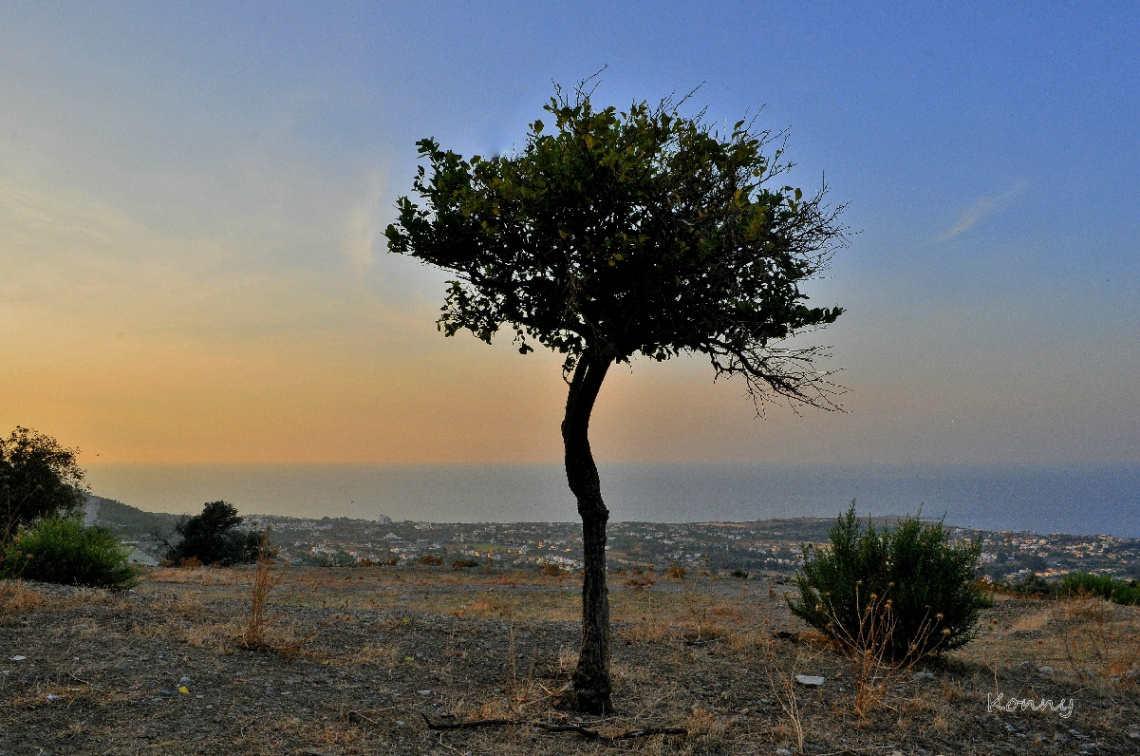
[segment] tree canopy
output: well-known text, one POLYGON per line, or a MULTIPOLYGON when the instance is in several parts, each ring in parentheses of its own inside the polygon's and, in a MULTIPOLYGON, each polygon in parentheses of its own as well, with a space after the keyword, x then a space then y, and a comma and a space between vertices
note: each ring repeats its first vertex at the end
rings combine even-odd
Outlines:
POLYGON ((217 564, 226 565, 256 562, 261 534, 236 530, 243 520, 232 504, 220 500, 204 504, 202 513, 180 521, 175 527, 175 531, 182 539, 167 549, 166 560, 176 564, 186 560, 195 559, 205 565, 217 564))
POLYGON ((77 462, 78 450, 63 447, 52 437, 18 425, 7 438, 0 437, 0 546, 14 536, 17 528, 48 516, 73 514, 81 508, 85 499, 84 472, 77 462))
POLYGON ((813 366, 814 349, 773 349, 774 344, 801 330, 834 322, 842 309, 809 307, 799 284, 822 270, 842 236, 834 211, 823 205, 823 188, 813 195, 773 182, 790 168, 779 148, 769 158, 763 149, 777 139, 768 131, 753 133, 743 120, 723 136, 700 118, 684 118, 669 99, 654 107, 640 102, 621 112, 611 106, 597 111, 583 92, 570 102, 560 93, 544 107, 555 121, 550 133, 541 119, 532 123, 524 148, 518 154, 465 159, 428 138, 418 142, 419 154, 431 164, 430 175, 421 165, 413 186, 425 204, 399 199, 399 221, 386 229, 390 251, 414 256, 459 275, 450 285, 439 325, 448 336, 466 328, 488 343, 503 326, 510 327, 522 353, 530 351, 534 341, 564 354, 568 376, 582 355, 593 349, 620 363, 640 354, 661 361, 682 352, 707 354, 717 374, 743 374, 757 397, 780 394, 802 403, 830 405, 826 384, 813 366))

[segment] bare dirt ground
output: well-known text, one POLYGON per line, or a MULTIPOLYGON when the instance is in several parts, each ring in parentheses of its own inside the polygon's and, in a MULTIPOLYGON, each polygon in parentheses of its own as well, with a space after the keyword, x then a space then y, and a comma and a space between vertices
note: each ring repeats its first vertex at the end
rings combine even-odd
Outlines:
POLYGON ((612 574, 616 715, 575 719, 552 707, 573 666, 577 641, 578 585, 573 575, 381 568, 289 568, 275 570, 268 638, 276 651, 250 651, 240 646, 250 613, 253 569, 151 570, 135 590, 124 593, 0 581, 0 754, 559 754, 628 751, 649 754, 937 754, 1140 753, 1140 689, 1130 672, 1140 660, 1139 610, 1096 601, 1042 602, 1000 598, 983 617, 978 639, 963 649, 905 671, 876 667, 865 677, 788 613, 781 596, 792 587, 773 580, 612 574), (687 733, 616 740, 542 729, 535 724, 571 724, 606 736, 646 728, 684 728, 687 733), (1071 711, 999 710, 991 704, 1000 699, 1072 701, 1071 711), (512 724, 449 730, 430 729, 426 717, 437 724, 504 718, 512 724), (809 688, 794 681, 796 673, 825 676, 823 687, 809 688))

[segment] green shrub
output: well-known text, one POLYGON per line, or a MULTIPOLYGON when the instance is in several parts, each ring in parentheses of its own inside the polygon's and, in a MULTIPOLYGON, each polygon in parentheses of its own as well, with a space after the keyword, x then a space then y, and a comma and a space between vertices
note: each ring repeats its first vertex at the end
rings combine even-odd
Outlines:
POLYGON ((127 562, 131 552, 106 530, 95 527, 84 527, 79 519, 50 517, 40 520, 20 532, 5 553, 0 568, 0 574, 7 577, 63 584, 72 584, 108 588, 127 588, 137 583, 138 569, 127 562))
POLYGON ((1097 596, 1116 603, 1126 605, 1140 605, 1140 585, 1133 581, 1129 582, 1108 576, 1085 572, 1065 575, 1058 587, 1058 594, 1063 595, 1074 595, 1085 594, 1097 596))
POLYGON ((245 532, 237 530, 243 519, 232 504, 223 501, 207 502, 201 514, 181 521, 174 529, 182 539, 169 548, 165 559, 176 565, 195 559, 205 565, 226 565, 257 562, 261 535, 256 532, 245 532))
POLYGON ((798 601, 787 600, 791 610, 815 628, 863 652, 873 645, 895 660, 958 648, 972 639, 979 611, 989 598, 976 581, 980 542, 960 546, 952 543, 941 522, 927 525, 914 518, 903 519, 893 531, 877 532, 869 521, 865 530, 859 526, 853 505, 830 530, 830 549, 805 549, 805 565, 797 575, 798 601))
POLYGON ((1015 595, 1028 598, 1052 598, 1056 595, 1059 585, 1043 578, 1035 572, 1029 572, 1018 579, 1007 583, 1004 587, 1015 595))

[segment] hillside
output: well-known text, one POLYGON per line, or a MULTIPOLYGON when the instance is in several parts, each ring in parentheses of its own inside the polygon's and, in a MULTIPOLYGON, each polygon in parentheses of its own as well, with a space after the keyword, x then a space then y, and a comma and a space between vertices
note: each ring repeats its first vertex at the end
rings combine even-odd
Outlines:
POLYGON ((247 651, 253 569, 150 570, 138 588, 126 594, 0 581, 0 754, 149 754, 160 756, 415 754, 603 754, 622 749, 648 754, 943 754, 1136 753, 1140 737, 1138 610, 1095 601, 1049 602, 1003 599, 984 613, 976 641, 945 658, 903 671, 875 665, 866 677, 790 615, 782 599, 789 586, 781 579, 716 579, 710 575, 613 575, 615 716, 569 718, 552 705, 575 663, 580 585, 572 574, 408 566, 361 568, 276 568, 265 651, 247 651), (862 679, 878 696, 862 719, 854 713, 862 679), (686 733, 609 741, 608 735, 675 727, 686 733), (1002 702, 1051 700, 1054 709, 994 708, 999 694, 1002 702), (797 673, 823 677, 822 687, 801 686, 797 673), (482 721, 484 726, 433 730, 482 721))

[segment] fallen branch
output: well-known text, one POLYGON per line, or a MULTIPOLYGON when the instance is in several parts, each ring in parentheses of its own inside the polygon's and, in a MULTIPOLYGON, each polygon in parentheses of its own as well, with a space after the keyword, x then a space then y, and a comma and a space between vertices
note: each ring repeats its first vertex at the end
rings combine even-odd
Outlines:
POLYGON ((590 740, 600 740, 608 743, 658 735, 669 735, 688 736, 688 731, 684 728, 660 727, 633 729, 617 735, 607 736, 597 731, 579 725, 541 722, 532 722, 508 719, 484 719, 449 722, 437 722, 432 720, 425 714, 421 714, 429 730, 448 730, 471 729, 480 727, 518 725, 529 725, 547 732, 556 733, 570 732, 578 734, 590 740))
POLYGON ((688 731, 684 728, 659 727, 634 729, 617 735, 610 736, 604 735, 599 732, 578 725, 549 723, 533 723, 534 726, 548 732, 573 732, 581 735, 591 740, 600 740, 612 743, 619 741, 658 735, 673 735, 688 736, 688 731))
POLYGON ((526 724, 526 722, 506 719, 487 719, 471 720, 452 722, 434 722, 425 714, 421 714, 427 725, 430 730, 451 730, 466 729, 490 726, 500 726, 526 724))
POLYGON ((687 736, 688 732, 686 728, 661 727, 663 728, 653 728, 637 729, 626 732, 619 735, 606 738, 607 740, 614 741, 646 737, 657 735, 668 735, 687 736))
POLYGON ((537 722, 532 725, 547 732, 561 733, 562 732, 574 732, 582 735, 588 739, 594 740, 603 738, 599 732, 578 725, 566 724, 543 723, 537 722))

